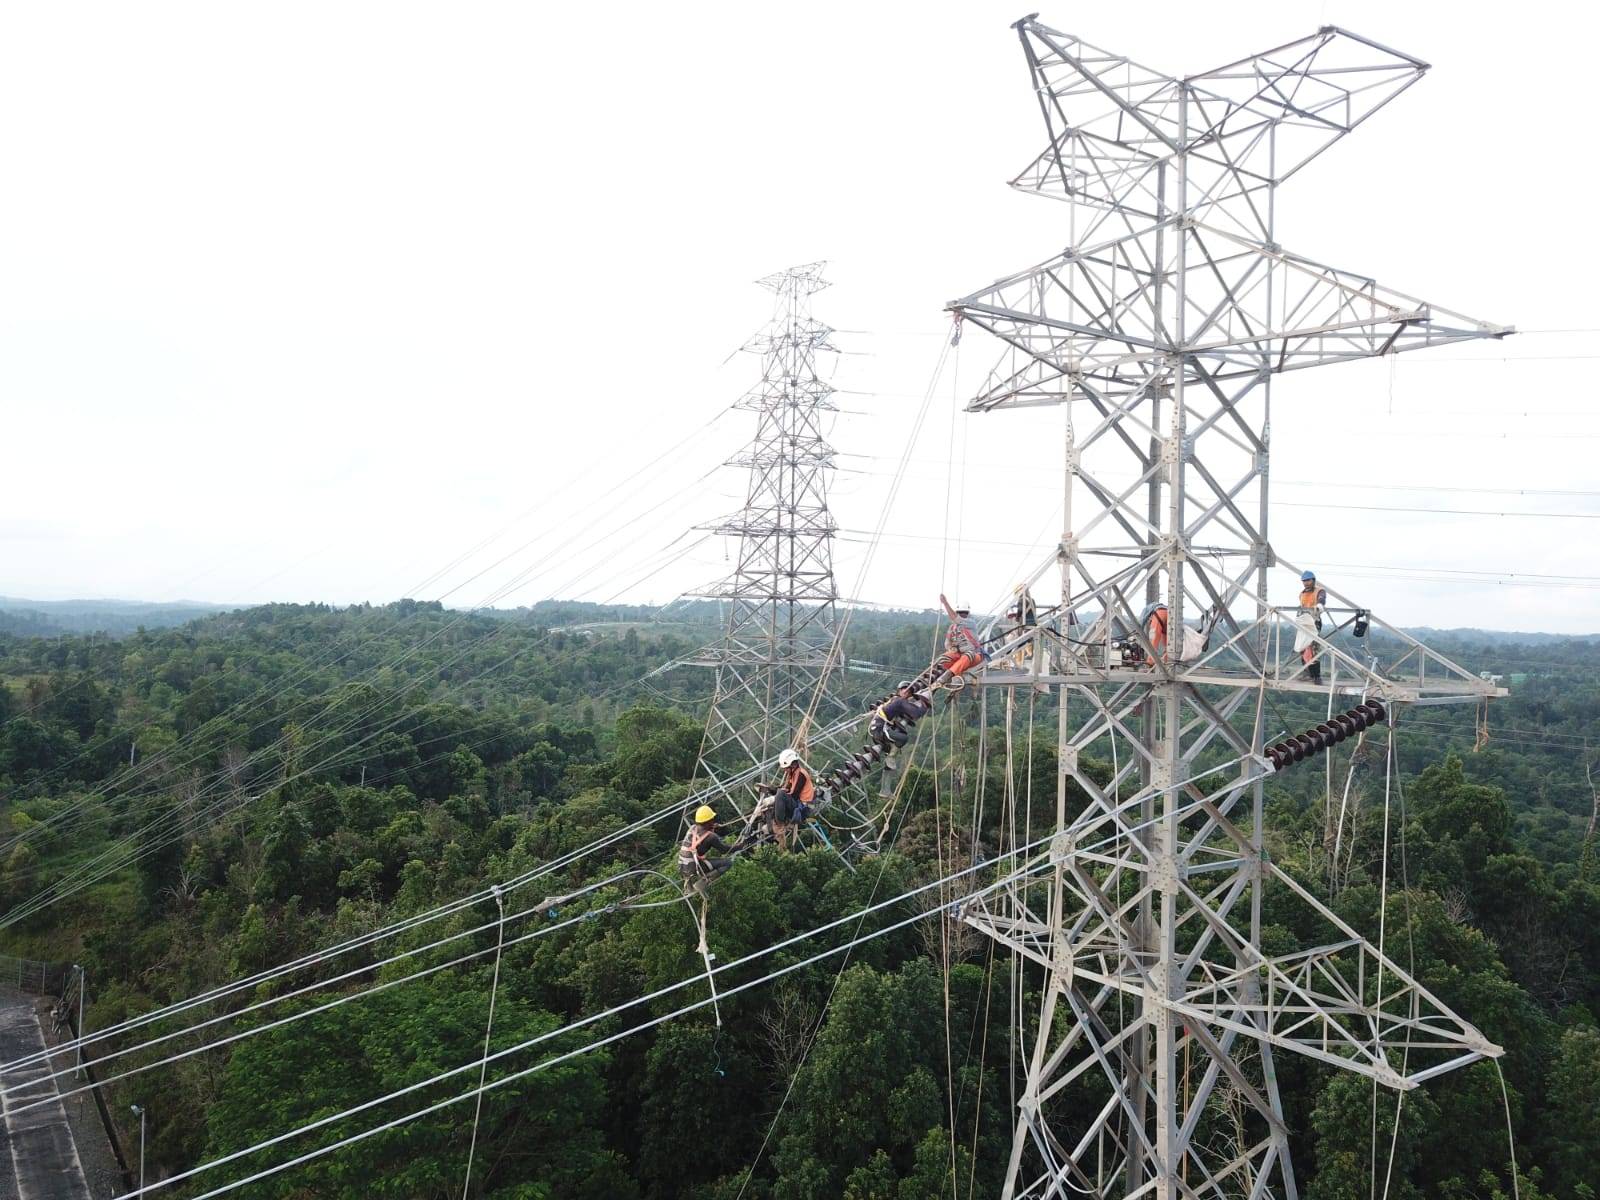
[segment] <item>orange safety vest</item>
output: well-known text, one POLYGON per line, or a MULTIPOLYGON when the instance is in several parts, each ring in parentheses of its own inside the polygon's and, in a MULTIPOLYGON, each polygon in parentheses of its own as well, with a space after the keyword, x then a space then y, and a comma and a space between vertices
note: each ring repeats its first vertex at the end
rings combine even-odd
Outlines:
POLYGON ((785 770, 783 789, 802 804, 810 804, 814 794, 814 784, 808 772, 797 762, 785 770))
POLYGON ((1159 652, 1165 649, 1168 638, 1168 610, 1164 607, 1158 607, 1152 613, 1147 633, 1153 648, 1159 652))
POLYGON ((714 825, 703 827, 697 824, 691 827, 685 840, 680 849, 679 860, 680 865, 704 865, 705 860, 701 848, 708 839, 715 835, 716 830, 714 825))
POLYGON ((1326 602, 1326 590, 1314 585, 1302 590, 1299 599, 1300 607, 1304 609, 1312 609, 1326 602))

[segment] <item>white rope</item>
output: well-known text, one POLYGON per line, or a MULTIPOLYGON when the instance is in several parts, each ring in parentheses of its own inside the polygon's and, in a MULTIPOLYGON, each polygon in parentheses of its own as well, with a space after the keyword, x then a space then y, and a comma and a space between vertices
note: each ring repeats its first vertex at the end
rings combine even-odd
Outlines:
POLYGON ((494 891, 499 917, 499 927, 492 984, 488 1010, 472 1130, 464 1177, 463 1200, 469 1200, 473 1164, 481 1117, 484 1090, 498 988, 504 940, 505 913, 500 889, 496 887, 494 891))
MULTIPOLYGON (((1384 816, 1381 861, 1378 951, 1379 955, 1376 982, 1375 1010, 1381 1012, 1383 1004, 1383 971, 1386 960, 1385 947, 1387 903, 1388 850, 1390 815, 1390 792, 1393 770, 1393 727, 1391 722, 1385 760, 1384 816)), ((1370 1173, 1369 1195, 1375 1200, 1377 1196, 1377 1079, 1372 1080, 1370 1173)), ((1390 1171, 1386 1171, 1384 1193, 1386 1198, 1392 1169, 1394 1142, 1397 1138, 1404 1091, 1398 1091, 1389 1164, 1390 1171)))
MULTIPOLYGON (((799 1061, 791 1074, 783 1096, 768 1126, 762 1142, 747 1171, 734 1200, 742 1200, 767 1149, 782 1113, 787 1105, 810 1052, 820 1037, 822 1026, 849 962, 848 953, 841 962, 827 996, 817 1017, 816 1025, 806 1042, 799 1061)), ((896 803, 908 780, 916 746, 908 757, 907 767, 896 786, 894 799, 896 803)), ((937 750, 938 722, 949 712, 947 707, 932 724, 932 736, 925 745, 930 749, 930 758, 937 750)), ((875 897, 888 861, 886 856, 880 856, 880 867, 868 899, 869 905, 875 897)), ((858 934, 866 915, 864 911, 856 929, 858 934)), ((902 808, 900 821, 902 825, 906 809, 902 808)))
POLYGON ((1514 1200, 1520 1200, 1520 1189, 1515 1152, 1515 1143, 1508 1092, 1499 1059, 1493 1060, 1499 1080, 1505 1111, 1513 1195, 1514 1200))
POLYGON ((891 482, 888 494, 880 510, 878 523, 872 534, 858 574, 855 592, 840 622, 818 675, 818 680, 809 705, 798 728, 793 735, 793 742, 796 747, 807 744, 810 727, 830 676, 843 650, 844 643, 855 609, 859 605, 866 586, 868 576, 897 498, 916 444, 919 438, 950 351, 950 346, 947 341, 942 348, 891 482))

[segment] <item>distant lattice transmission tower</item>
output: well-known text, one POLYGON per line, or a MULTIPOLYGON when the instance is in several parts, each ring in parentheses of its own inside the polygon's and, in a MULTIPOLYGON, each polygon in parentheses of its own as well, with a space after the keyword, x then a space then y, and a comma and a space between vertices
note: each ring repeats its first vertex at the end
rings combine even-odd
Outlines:
POLYGON ((721 585, 700 595, 725 603, 726 619, 722 641, 686 662, 716 669, 716 680, 697 775, 726 790, 726 779, 782 750, 809 711, 815 728, 825 728, 844 714, 844 706, 826 689, 824 677, 837 629, 837 591, 832 565, 832 542, 836 529, 826 493, 835 455, 822 430, 824 414, 834 411, 831 386, 817 375, 818 354, 831 351, 831 329, 811 316, 811 296, 827 286, 820 262, 790 268, 757 281, 775 295, 774 317, 743 349, 761 357, 761 380, 734 406, 757 414, 756 434, 747 449, 727 462, 748 472, 746 500, 740 511, 706 528, 739 541, 735 569, 721 585))

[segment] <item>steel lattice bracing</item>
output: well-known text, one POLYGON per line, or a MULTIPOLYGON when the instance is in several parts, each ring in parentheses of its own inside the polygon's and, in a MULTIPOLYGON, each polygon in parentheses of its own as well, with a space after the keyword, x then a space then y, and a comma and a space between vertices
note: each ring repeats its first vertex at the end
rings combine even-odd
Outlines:
POLYGON ((773 320, 744 347, 762 360, 761 380, 735 406, 757 414, 756 435, 747 449, 728 463, 748 471, 744 508, 709 527, 713 532, 738 539, 736 565, 730 577, 706 595, 724 602, 727 618, 722 642, 686 662, 716 668, 716 681, 698 772, 716 785, 785 748, 810 710, 813 728, 826 729, 846 712, 824 684, 837 630, 837 591, 832 565, 832 542, 836 527, 826 498, 835 455, 821 427, 826 414, 836 411, 831 386, 818 375, 818 354, 833 352, 831 329, 811 316, 811 296, 829 284, 821 278, 822 262, 787 269, 758 281, 776 296, 773 320))
POLYGON ((1007 1179, 1006 1196, 1296 1197, 1273 1056, 1298 1053, 1399 1088, 1501 1051, 1271 862, 1263 847, 1263 747, 1272 693, 1297 692, 1399 703, 1477 702, 1497 690, 1375 618, 1365 641, 1351 635, 1369 616, 1330 588, 1329 621, 1314 640, 1328 677, 1316 684, 1293 649, 1293 612, 1268 603, 1268 569, 1285 567, 1268 540, 1269 419, 1274 377, 1285 371, 1508 333, 1280 248, 1274 229, 1278 186, 1422 76, 1427 64, 1334 28, 1203 74, 1173 79, 1027 19, 1016 24, 1048 141, 1012 186, 1066 202, 1068 251, 950 305, 1006 344, 1002 359, 968 408, 988 412, 1029 405, 1063 405, 1067 511, 1059 547, 1032 582, 1058 567, 1062 602, 1039 628, 1029 675, 988 669, 985 686, 1045 685, 1059 689, 1061 718, 1053 870, 965 909, 965 918, 1034 965, 1044 981, 1007 1179), (1261 947, 1262 895, 1267 886, 1289 894, 1321 941, 1277 957, 1261 947), (1173 643, 1163 656, 1145 635, 1148 606, 1166 604, 1173 643), (1203 617, 1210 641, 1182 652, 1184 621, 1203 617), (1087 769, 1088 756, 1114 764, 1112 780, 1087 769), (1117 639, 1140 647, 1129 661, 1111 649, 1117 639))

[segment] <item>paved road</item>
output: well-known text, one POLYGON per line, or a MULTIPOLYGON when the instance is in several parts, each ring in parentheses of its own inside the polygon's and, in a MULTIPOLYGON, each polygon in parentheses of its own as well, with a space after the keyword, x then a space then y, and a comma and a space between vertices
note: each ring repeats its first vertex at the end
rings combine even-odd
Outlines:
MULTIPOLYGON (((59 1100, 22 1112, 16 1111, 27 1101, 0 1097, 0 1114, 3 1118, 3 1145, 0 1149, 0 1200, 90 1200, 90 1195, 64 1108, 59 1100)), ((0 1065, 44 1050, 44 1042, 32 998, 14 993, 0 993, 0 1065)), ((43 1060, 33 1065, 12 1070, 0 1070, 0 1087, 9 1090, 49 1074, 43 1060)))

